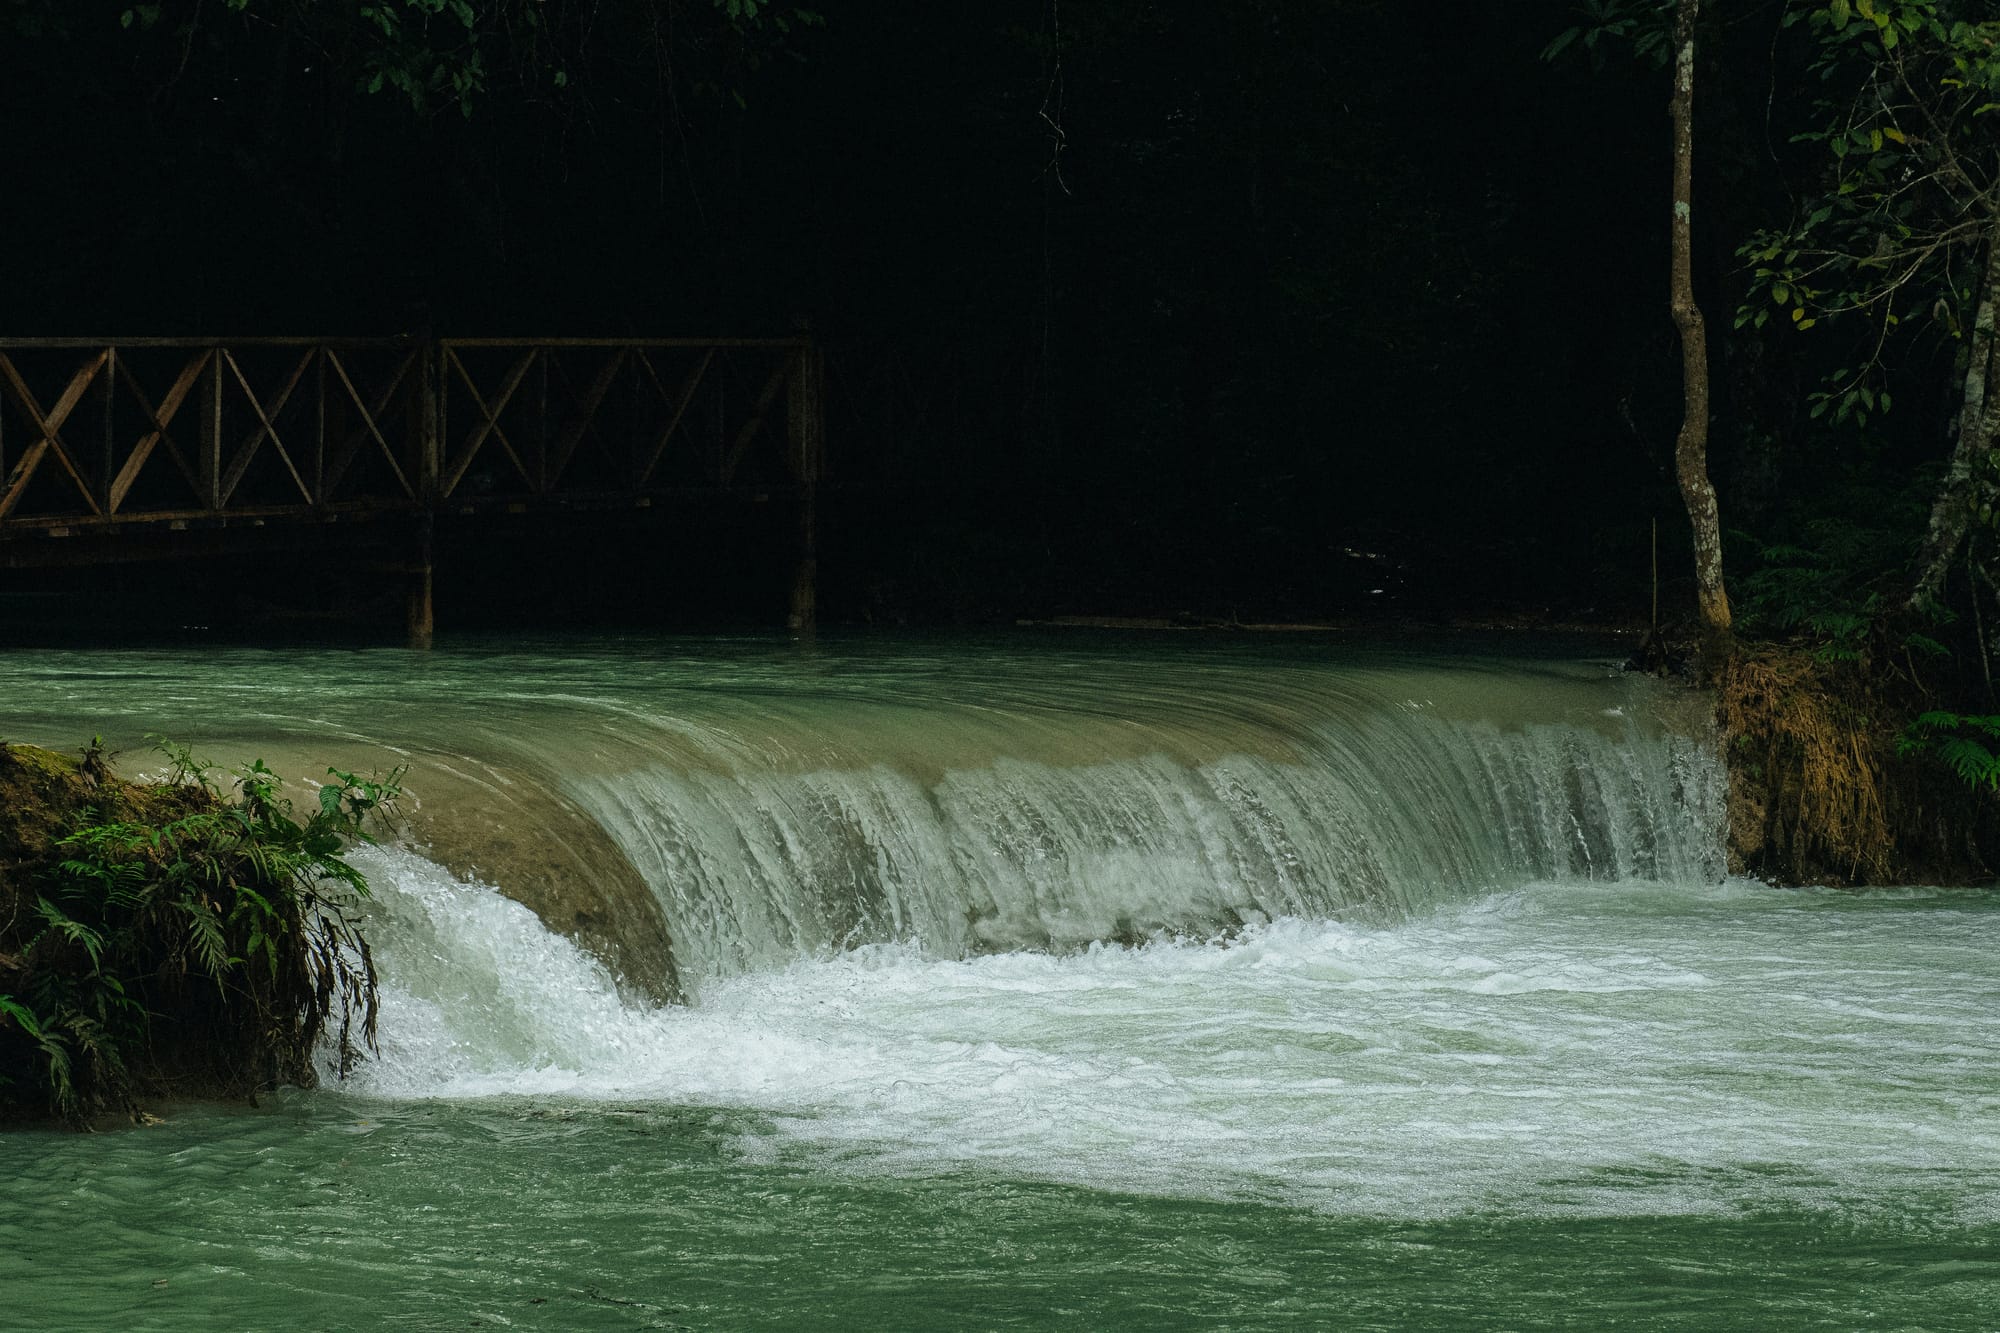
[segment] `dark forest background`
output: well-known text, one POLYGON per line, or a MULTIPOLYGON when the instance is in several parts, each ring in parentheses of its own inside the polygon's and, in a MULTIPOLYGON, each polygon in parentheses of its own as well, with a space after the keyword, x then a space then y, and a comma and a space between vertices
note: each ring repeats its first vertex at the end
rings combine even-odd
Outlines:
MULTIPOLYGON (((4 1, 0 79, 6 146, 0 221, 0 334, 252 334, 651 335, 783 333, 805 319, 828 348, 832 489, 823 526, 824 605, 832 621, 960 622, 1081 613, 1258 619, 1645 616, 1655 522, 1669 611, 1686 609, 1687 539, 1670 457, 1680 409, 1679 348, 1667 311, 1668 123, 1666 74, 1624 54, 1552 64, 1541 53, 1577 7, 1344 0, 826 4, 821 13, 695 0, 482 5, 476 78, 447 41, 460 6, 394 1, 428 32, 385 46, 360 5, 4 1)), ((1760 221, 1783 212, 1808 74, 1777 3, 1747 3, 1711 19, 1699 106, 1697 282, 1716 334, 1714 475, 1743 550, 1857 493, 1878 519, 1893 498, 1875 483, 1947 451, 1948 374, 1870 434, 1822 429, 1803 409, 1815 370, 1783 341, 1727 334, 1746 284, 1734 250, 1760 221)), ((658 516, 651 527, 483 528, 440 554, 439 618, 446 628, 537 604, 534 579, 562 588, 571 614, 610 616, 634 581, 712 587, 672 603, 691 615, 764 614, 729 591, 732 578, 779 596, 785 552, 758 523, 658 516)), ((111 596, 105 575, 63 575, 68 596, 111 596)))

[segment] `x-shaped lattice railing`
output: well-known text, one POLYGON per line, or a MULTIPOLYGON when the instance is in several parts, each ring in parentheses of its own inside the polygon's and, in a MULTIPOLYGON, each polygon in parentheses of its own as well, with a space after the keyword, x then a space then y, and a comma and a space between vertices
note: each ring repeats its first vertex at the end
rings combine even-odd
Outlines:
POLYGON ((605 433, 601 415, 621 377, 628 377, 653 412, 648 425, 628 427, 634 432, 614 454, 622 489, 641 494, 654 486, 662 463, 678 437, 690 449, 697 447, 687 433, 690 410, 720 363, 734 356, 767 356, 771 360, 734 431, 716 442, 707 484, 725 488, 734 484, 744 460, 764 434, 780 394, 799 377, 801 358, 811 353, 808 339, 631 341, 571 339, 529 344, 486 340, 449 340, 440 345, 444 378, 449 381, 449 397, 460 397, 471 407, 472 421, 450 444, 439 475, 439 499, 455 498, 488 448, 495 449, 529 496, 560 496, 585 438, 605 433), (567 397, 561 424, 546 440, 518 438, 508 425, 510 410, 518 408, 525 386, 538 371, 543 376, 542 402, 536 413, 542 433, 548 433, 547 383, 555 381, 567 397), (472 353, 512 352, 496 377, 490 364, 484 379, 467 358, 472 353), (580 388, 563 357, 580 353, 600 357, 580 388), (660 358, 667 352, 692 353, 692 361, 676 377, 660 358))
POLYGON ((48 411, 43 410, 32 391, 10 360, 0 355, 0 385, 4 385, 36 433, 36 437, 11 470, 0 493, 0 519, 5 519, 18 503, 46 457, 53 456, 78 491, 79 496, 93 515, 101 515, 104 511, 78 463, 64 443, 59 432, 111 356, 108 349, 86 359, 71 376, 65 388, 48 411))
POLYGON ((0 340, 0 532, 37 526, 322 512, 350 507, 423 508, 443 502, 600 500, 678 488, 739 486, 745 462, 771 431, 779 400, 790 386, 791 429, 779 448, 792 481, 807 480, 802 460, 818 456, 800 444, 800 397, 812 344, 800 338, 727 340, 322 340, 0 340), (82 352, 47 405, 37 392, 64 351, 82 352), (27 425, 25 445, 8 450, 8 414, 27 425), (446 419, 469 406, 470 418, 455 432, 446 419))

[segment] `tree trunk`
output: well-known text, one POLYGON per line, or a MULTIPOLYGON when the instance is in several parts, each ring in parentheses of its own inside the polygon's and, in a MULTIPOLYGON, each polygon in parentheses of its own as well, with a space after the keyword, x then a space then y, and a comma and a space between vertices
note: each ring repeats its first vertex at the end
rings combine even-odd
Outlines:
POLYGON ((1951 564, 1960 549, 1972 519, 1977 491, 1973 478, 1981 456, 1995 447, 1996 428, 2000 428, 2000 394, 1989 392, 1996 354, 1996 309, 2000 309, 2000 215, 1988 231, 1985 271, 1969 346, 1956 445, 1948 471, 1933 507, 1917 578, 1908 603, 1913 610, 1938 597, 1951 564))
POLYGON ((1673 194, 1671 236, 1671 310, 1682 341, 1684 385, 1684 417, 1676 443, 1676 464, 1681 493, 1691 521, 1704 663, 1713 664, 1729 645, 1732 615, 1723 581, 1720 525, 1715 492, 1707 471, 1710 391, 1705 322, 1692 290, 1692 119, 1696 24, 1700 0, 1676 0, 1674 83, 1671 110, 1673 133, 1673 194))

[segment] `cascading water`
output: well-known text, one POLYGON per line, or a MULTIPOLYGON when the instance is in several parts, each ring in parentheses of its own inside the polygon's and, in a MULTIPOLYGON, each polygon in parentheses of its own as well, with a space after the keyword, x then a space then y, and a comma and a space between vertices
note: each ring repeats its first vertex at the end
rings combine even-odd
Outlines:
POLYGON ((1197 761, 1164 751, 1069 764, 1002 756, 926 776, 856 753, 844 766, 795 771, 750 762, 719 769, 646 765, 627 772, 570 778, 568 791, 606 827, 660 897, 684 981, 690 984, 860 944, 915 940, 940 957, 1216 932, 1284 917, 1387 921, 1486 889, 1537 879, 1720 879, 1721 781, 1704 737, 1664 734, 1619 714, 1603 729, 1553 721, 1509 727, 1437 718, 1417 703, 1380 698, 1292 737, 1251 729, 1234 740, 1287 752, 1280 757, 1245 748, 1197 761))
POLYGON ((2000 910, 1992 896, 1934 891, 1776 891, 1724 877, 1721 779, 1701 701, 1588 661, 1258 644, 1017 642, 831 646, 652 642, 407 654, 115 654, 0 657, 0 735, 55 744, 160 731, 295 773, 412 761, 411 789, 435 844, 358 849, 384 997, 381 1051, 345 1084, 281 1098, 275 1115, 177 1112, 165 1127, 87 1144, 20 1139, 0 1201, 0 1236, 62 1238, 23 1287, 0 1246, 0 1278, 35 1327, 1090 1327, 1455 1327, 1606 1326, 1991 1328, 1999 1308, 2000 910), (602 933, 667 932, 687 1004, 621 996, 602 933), (589 894, 523 906, 494 889, 609 868, 589 894))

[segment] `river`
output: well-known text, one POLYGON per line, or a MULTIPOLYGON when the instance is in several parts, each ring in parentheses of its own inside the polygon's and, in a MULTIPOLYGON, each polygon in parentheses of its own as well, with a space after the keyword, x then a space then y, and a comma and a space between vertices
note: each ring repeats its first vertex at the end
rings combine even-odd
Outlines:
POLYGON ((278 1093, 255 1110, 190 1107, 129 1133, 0 1135, 0 1329, 1793 1328, 2000 1328, 2000 902, 1976 891, 1771 889, 1724 873, 1721 776, 1701 703, 1569 644, 1025 636, 887 640, 644 639, 464 644, 426 656, 387 651, 14 652, 0 658, 0 736, 70 748, 99 733, 145 770, 144 734, 163 731, 232 762, 260 754, 290 773, 407 762, 418 819, 409 841, 356 853, 375 890, 365 916, 385 985, 381 1052, 346 1082, 278 1093), (579 818, 621 859, 632 913, 665 929, 678 1004, 653 1004, 610 969, 602 940, 556 934, 499 887, 579 818), (485 791, 511 821, 469 878, 421 830, 485 791))

